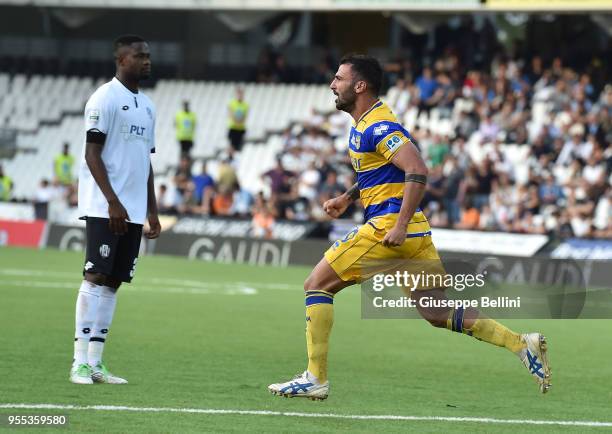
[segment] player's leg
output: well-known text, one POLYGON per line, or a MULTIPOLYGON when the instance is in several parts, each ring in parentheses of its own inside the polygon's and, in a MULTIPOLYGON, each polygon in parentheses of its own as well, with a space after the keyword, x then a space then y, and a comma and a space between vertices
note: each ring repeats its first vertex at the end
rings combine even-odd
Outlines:
MULTIPOLYGON (((547 357, 547 347, 545 338, 539 333, 519 334, 493 319, 487 317, 476 309, 472 308, 424 307, 420 300, 429 297, 440 300, 448 299, 443 289, 432 289, 430 290, 417 290, 412 292, 411 297, 415 300, 418 310, 422 317, 435 327, 444 328, 454 332, 466 334, 480 340, 509 350, 518 356, 538 382, 541 393, 546 393, 550 386, 550 369, 547 357)), ((422 241, 421 249, 415 256, 421 261, 439 261, 437 253, 429 237, 422 241)), ((435 266, 431 267, 424 268, 441 269, 435 266)))
POLYGON ((88 349, 88 362, 92 369, 92 380, 96 382, 116 384, 123 384, 128 382, 112 375, 108 371, 103 363, 103 352, 113 318, 116 305, 117 296, 117 292, 122 282, 115 277, 109 276, 101 290, 97 316, 92 331, 92 335, 88 349))
POLYGON ((342 280, 329 264, 324 257, 314 268, 304 284, 306 312, 306 334, 308 354, 308 372, 314 376, 319 382, 323 383, 327 382, 327 361, 329 338, 333 324, 333 304, 335 293, 355 282, 342 280))
POLYGON ((497 346, 506 348, 512 352, 516 353, 525 348, 525 344, 522 340, 520 334, 514 332, 496 321, 486 317, 477 310, 472 308, 426 307, 422 306, 421 299, 425 299, 430 298, 439 300, 443 300, 447 299, 444 290, 440 289, 433 289, 431 290, 417 290, 412 293, 412 299, 414 299, 418 310, 422 317, 435 327, 446 328, 452 331, 469 335, 474 337, 479 340, 490 343, 497 346))
POLYGON ((93 334, 89 347, 89 363, 93 369, 92 377, 95 382, 114 384, 127 384, 127 380, 110 373, 103 361, 103 351, 108 338, 117 302, 117 292, 122 282, 131 282, 135 272, 142 234, 142 226, 128 223, 128 232, 119 238, 118 251, 112 272, 107 278, 106 283, 101 292, 98 313, 93 329, 93 334))
POLYGON ((433 326, 468 335, 480 340, 509 350, 518 356, 538 383, 541 392, 546 393, 551 385, 551 376, 547 353, 547 344, 544 336, 538 333, 519 334, 493 319, 487 317, 474 308, 425 308, 420 306, 419 300, 424 297, 430 297, 441 300, 447 298, 443 290, 437 289, 436 290, 414 291, 412 297, 416 302, 420 314, 433 326))
POLYGON ((329 347, 329 339, 333 323, 333 305, 334 295, 343 288, 355 282, 342 280, 330 265, 324 257, 315 267, 304 283, 306 311, 306 335, 308 359, 308 369, 288 382, 271 384, 268 388, 271 393, 287 397, 305 397, 315 400, 321 400, 327 398, 329 391, 329 383, 327 379, 327 359, 329 347))
POLYGON ((328 396, 329 384, 327 377, 327 359, 331 329, 333 324, 333 303, 335 294, 344 288, 353 284, 361 278, 362 268, 361 259, 379 242, 369 234, 374 229, 367 224, 353 230, 342 239, 335 242, 325 253, 324 257, 314 268, 304 283, 306 311, 306 335, 308 355, 308 368, 304 373, 297 376, 292 381, 270 385, 269 390, 275 394, 290 397, 298 396, 314 399, 324 399, 328 396))
POLYGON ((110 232, 108 225, 108 219, 96 218, 88 218, 86 222, 86 237, 87 241, 86 256, 83 273, 84 277, 77 296, 75 318, 75 335, 73 363, 70 374, 70 380, 77 384, 91 384, 91 370, 88 363, 88 351, 91 334, 97 316, 102 289, 106 283, 106 277, 112 270, 117 245, 118 237, 110 232))

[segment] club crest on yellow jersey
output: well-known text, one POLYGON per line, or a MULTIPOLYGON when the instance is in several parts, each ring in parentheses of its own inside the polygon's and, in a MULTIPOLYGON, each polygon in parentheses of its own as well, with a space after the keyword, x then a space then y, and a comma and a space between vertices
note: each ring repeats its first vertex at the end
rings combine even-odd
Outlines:
POLYGON ((356 148, 354 149, 358 150, 360 149, 361 141, 361 136, 357 134, 353 134, 351 137, 351 144, 356 148))

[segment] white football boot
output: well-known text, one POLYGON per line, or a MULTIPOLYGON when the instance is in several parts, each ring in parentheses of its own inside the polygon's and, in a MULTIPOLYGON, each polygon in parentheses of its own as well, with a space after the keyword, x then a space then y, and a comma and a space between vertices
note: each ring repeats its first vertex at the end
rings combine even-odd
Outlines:
POLYGON ((307 371, 297 375, 290 381, 283 383, 277 383, 269 385, 268 389, 273 395, 282 396, 289 398, 297 397, 308 398, 312 400, 324 400, 328 397, 329 389, 329 380, 322 384, 319 383, 314 376, 307 371))
POLYGON ((73 364, 71 369, 69 378, 72 383, 77 384, 93 384, 93 381, 91 377, 92 373, 92 369, 88 364, 84 363, 85 364, 73 364))
POLYGON ((97 365, 92 367, 92 372, 91 377, 93 381, 97 383, 116 384, 127 384, 128 381, 120 377, 116 376, 109 372, 105 365, 102 362, 97 365))
POLYGON ((547 356, 547 345, 546 338, 540 333, 521 334, 521 339, 527 344, 526 348, 517 353, 519 357, 532 376, 536 379, 541 393, 547 393, 551 385, 551 371, 547 356))

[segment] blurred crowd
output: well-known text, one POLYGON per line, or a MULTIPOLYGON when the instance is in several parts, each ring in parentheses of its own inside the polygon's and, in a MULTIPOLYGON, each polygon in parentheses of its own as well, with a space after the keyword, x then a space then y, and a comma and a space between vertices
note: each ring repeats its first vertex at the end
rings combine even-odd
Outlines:
MULTIPOLYGON (((434 227, 549 234, 561 237, 583 237, 612 238, 612 84, 594 78, 588 67, 579 72, 564 65, 559 57, 547 63, 535 55, 529 62, 498 57, 486 68, 463 68, 458 55, 449 50, 429 64, 416 66, 409 61, 393 62, 385 64, 387 81, 393 84, 385 99, 411 133, 430 169, 427 188, 422 207, 434 227)), ((282 135, 283 148, 278 154, 275 167, 261 173, 262 191, 255 194, 241 185, 238 170, 248 106, 237 89, 237 97, 230 105, 230 141, 227 154, 212 162, 215 169, 209 172, 207 162, 193 161, 185 148, 176 172, 165 179, 157 192, 160 212, 173 214, 231 216, 252 219, 255 235, 269 236, 276 220, 328 222, 322 205, 326 200, 342 193, 354 183, 356 178, 348 157, 347 146, 350 117, 344 112, 320 113, 313 109, 308 118, 287 128, 282 135)), ((75 184, 70 175, 74 162, 66 146, 54 163, 55 180, 42 180, 35 201, 44 202, 59 195, 75 206, 75 184)), ((10 180, 0 169, 0 200, 10 199, 10 180)), ((364 210, 357 202, 342 217, 360 222, 364 210)), ((194 125, 186 105, 184 116, 177 120, 177 125, 194 125)))
MULTIPOLYGON (((537 56, 529 62, 498 58, 485 70, 463 70, 457 56, 449 53, 418 69, 407 62, 387 65, 388 78, 396 84, 387 95, 387 101, 401 120, 413 119, 412 134, 430 168, 429 181, 422 205, 433 226, 526 233, 545 233, 562 237, 612 237, 612 146, 612 84, 592 82, 591 74, 566 67, 558 57, 547 65, 537 56), (446 119, 452 129, 442 134, 435 126, 446 119)), ((195 198, 196 208, 186 209, 184 204, 173 207, 177 212, 253 216, 255 226, 269 228, 276 219, 307 221, 328 221, 321 205, 329 198, 340 194, 356 181, 345 147, 351 120, 344 112, 318 113, 314 109, 308 119, 287 129, 283 135, 283 150, 278 154, 276 166, 261 175, 268 189, 254 197, 240 187, 235 172, 240 155, 232 153, 222 164, 222 173, 233 170, 233 176, 219 175, 219 181, 206 174, 193 177, 184 202, 188 204, 195 198)), ((360 221, 364 210, 357 204, 348 210, 343 217, 360 221)), ((183 161, 178 171, 188 172, 188 162, 183 161)))
POLYGON ((556 57, 548 66, 537 55, 529 63, 497 57, 488 71, 462 70, 458 57, 448 53, 416 74, 408 67, 397 73, 396 87, 390 104, 401 119, 411 111, 420 119, 435 109, 440 119, 450 118, 452 130, 448 135, 437 134, 435 126, 430 123, 428 128, 415 127, 412 132, 428 161, 430 168, 429 184, 423 205, 434 226, 532 233, 550 233, 565 237, 612 237, 612 175, 612 83, 593 83, 589 71, 580 73, 563 65, 562 60, 556 57), (513 158, 512 152, 519 152, 524 158, 513 158))

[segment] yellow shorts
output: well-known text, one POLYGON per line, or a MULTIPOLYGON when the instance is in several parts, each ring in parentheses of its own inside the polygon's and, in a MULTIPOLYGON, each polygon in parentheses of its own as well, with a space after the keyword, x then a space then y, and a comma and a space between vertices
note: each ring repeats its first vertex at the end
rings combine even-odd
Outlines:
POLYGON ((393 247, 387 247, 382 244, 385 234, 393 227, 395 220, 389 218, 376 221, 370 221, 348 233, 345 237, 335 242, 324 254, 326 260, 342 280, 361 282, 370 278, 376 274, 390 272, 402 269, 413 273, 430 271, 434 273, 440 273, 444 272, 438 253, 431 239, 429 224, 425 222, 409 226, 406 240, 401 246, 393 247))

